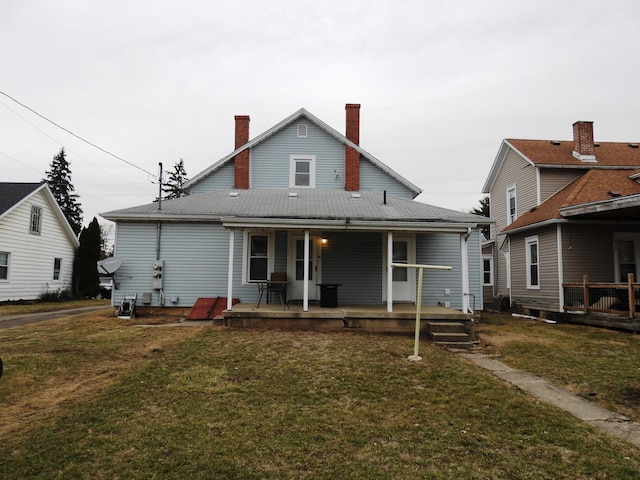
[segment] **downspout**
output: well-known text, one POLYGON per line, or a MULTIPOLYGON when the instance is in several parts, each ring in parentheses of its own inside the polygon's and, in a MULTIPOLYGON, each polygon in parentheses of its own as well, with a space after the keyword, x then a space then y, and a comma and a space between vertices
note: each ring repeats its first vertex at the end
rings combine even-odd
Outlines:
POLYGON ((229 232, 229 254, 228 275, 227 298, 227 310, 232 310, 233 303, 232 300, 233 292, 232 294, 233 286, 233 275, 234 255, 235 233, 235 228, 231 228, 229 232))
MULTIPOLYGON (((161 242, 161 221, 157 221, 157 230, 156 253, 156 260, 160 260, 161 242)), ((159 302, 160 306, 164 306, 165 301, 163 289, 160 287, 159 294, 159 302)), ((164 277, 164 272, 162 272, 162 276, 164 277)))
POLYGON ((461 259, 462 281, 462 313, 469 313, 469 275, 468 244, 467 242, 472 230, 469 226, 465 234, 461 234, 461 259))

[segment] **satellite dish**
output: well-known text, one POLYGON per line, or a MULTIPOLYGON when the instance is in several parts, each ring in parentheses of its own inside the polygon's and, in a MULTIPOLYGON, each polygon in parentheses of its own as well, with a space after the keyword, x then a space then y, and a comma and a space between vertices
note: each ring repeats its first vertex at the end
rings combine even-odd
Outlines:
POLYGON ((103 260, 97 262, 98 272, 105 275, 113 275, 121 266, 123 262, 123 259, 119 257, 110 257, 103 260))

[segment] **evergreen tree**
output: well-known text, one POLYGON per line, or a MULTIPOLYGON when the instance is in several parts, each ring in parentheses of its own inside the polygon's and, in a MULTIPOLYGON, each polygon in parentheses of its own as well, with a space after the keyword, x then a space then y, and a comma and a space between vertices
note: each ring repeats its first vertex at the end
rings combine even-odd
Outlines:
MULTIPOLYGON (((474 208, 468 212, 470 213, 486 217, 490 217, 490 197, 486 196, 479 200, 479 206, 474 207, 474 208)), ((482 234, 488 239, 489 237, 489 226, 482 226, 481 229, 482 234)))
POLYGON ((47 176, 46 181, 61 209, 76 235, 79 234, 82 228, 82 211, 77 194, 73 193, 75 189, 71 181, 71 174, 70 165, 66 159, 67 158, 63 147, 60 151, 53 159, 50 166, 51 171, 45 172, 47 176))
POLYGON ((99 285, 99 274, 97 268, 97 263, 101 258, 101 231, 100 226, 95 216, 88 227, 82 229, 79 239, 79 247, 75 258, 73 275, 74 294, 82 298, 92 298, 97 297, 100 292, 99 285))
POLYGON ((166 194, 162 199, 173 199, 182 197, 185 193, 182 187, 184 183, 188 181, 183 159, 182 159, 174 165, 174 171, 170 173, 168 182, 163 184, 162 191, 166 194))

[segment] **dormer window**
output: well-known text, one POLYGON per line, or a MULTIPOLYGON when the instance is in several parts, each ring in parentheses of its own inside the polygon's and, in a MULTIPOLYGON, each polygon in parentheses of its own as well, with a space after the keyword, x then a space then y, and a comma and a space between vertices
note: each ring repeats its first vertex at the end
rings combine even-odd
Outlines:
POLYGON ((302 138, 306 138, 307 136, 307 125, 305 124, 298 124, 297 129, 297 136, 302 138))
POLYGON ((303 188, 315 188, 315 156, 309 155, 292 155, 290 158, 290 188, 302 187, 303 188))

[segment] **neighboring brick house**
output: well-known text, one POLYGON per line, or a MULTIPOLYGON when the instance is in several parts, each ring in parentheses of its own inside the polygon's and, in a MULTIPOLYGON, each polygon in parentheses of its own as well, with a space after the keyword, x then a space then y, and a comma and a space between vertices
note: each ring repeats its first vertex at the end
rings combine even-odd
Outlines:
POLYGON ((475 297, 475 309, 481 309, 480 228, 488 219, 413 201, 421 190, 359 146, 360 104, 346 104, 346 135, 339 133, 303 108, 251 140, 249 134, 249 116, 235 116, 235 150, 192 178, 184 186, 186 197, 101 214, 116 223, 115 253, 123 262, 116 275, 115 303, 121 303, 126 293, 135 294, 150 306, 192 306, 199 297, 226 297, 230 310, 233 297, 244 303, 255 302, 258 294, 255 286, 275 273, 287 274, 286 299, 301 302, 306 311, 310 302, 318 301, 323 283, 340 284, 340 304, 386 305, 390 312, 394 302, 416 303, 416 275, 400 267, 391 272, 390 263, 415 263, 453 266, 450 272, 431 271, 421 299, 425 304, 441 305, 468 312, 475 297), (153 276, 153 265, 162 266, 162 280, 153 276))
POLYGON ((573 124, 573 141, 504 139, 482 191, 490 195, 491 218, 496 222, 491 226, 490 239, 483 244, 485 304, 502 302, 534 312, 564 312, 574 305, 567 305, 563 283, 580 283, 587 274, 590 282, 626 282, 628 273, 640 275, 640 150, 637 143, 613 142, 594 142, 592 122, 579 121, 573 124))

